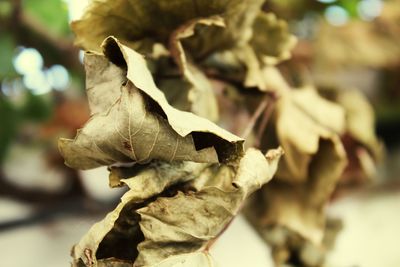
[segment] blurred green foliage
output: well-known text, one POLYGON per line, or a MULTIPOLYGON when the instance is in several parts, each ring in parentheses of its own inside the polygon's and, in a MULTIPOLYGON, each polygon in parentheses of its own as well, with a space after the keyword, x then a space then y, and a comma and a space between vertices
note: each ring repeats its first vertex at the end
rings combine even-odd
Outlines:
POLYGON ((12 62, 13 61, 15 46, 14 40, 11 36, 11 35, 3 33, 0 39, 0 56, 1 60, 0 69, 0 80, 2 80, 7 77, 12 77, 16 75, 12 62))
POLYGON ((336 4, 344 8, 347 12, 349 16, 350 17, 354 18, 358 18, 359 17, 358 10, 358 5, 361 0, 341 0, 336 3, 336 4))
MULTIPOLYGON (((52 117, 54 106, 54 98, 52 94, 40 95, 36 95, 22 85, 21 79, 21 75, 16 72, 13 65, 13 60, 16 55, 16 48, 19 46, 26 46, 25 43, 19 43, 18 37, 13 30, 17 30, 17 27, 7 30, 0 25, 0 58, 1 60, 0 69, 0 164, 4 161, 9 147, 19 134, 24 124, 28 122, 33 123, 42 123, 52 117), (9 96, 6 92, 2 92, 1 89, 12 86, 17 79, 22 88, 18 89, 17 98, 9 96)), ((68 14, 68 10, 66 2, 62 0, 22 0, 21 5, 22 11, 47 31, 49 35, 53 35, 55 38, 67 36, 71 34, 69 27, 68 14)), ((12 1, 0 1, 0 19, 5 21, 12 20, 11 16, 14 6, 12 1)), ((11 25, 19 22, 11 21, 11 25)), ((39 50, 41 47, 34 47, 39 50)), ((40 46, 40 39, 38 43, 40 46)))
POLYGON ((70 32, 68 21, 68 9, 67 5, 64 1, 60 0, 42 0, 38 1, 32 0, 24 0, 22 3, 22 7, 27 14, 32 16, 44 25, 53 33, 59 36, 67 36, 70 32))
POLYGON ((16 134, 19 119, 18 118, 18 113, 15 108, 5 97, 0 95, 0 119, 1 123, 0 132, 0 165, 4 161, 8 148, 11 142, 16 134))
POLYGON ((20 117, 24 120, 35 122, 42 122, 47 120, 51 117, 53 109, 53 102, 46 99, 42 96, 32 94, 29 90, 27 92, 24 104, 18 112, 20 113, 20 117))
POLYGON ((42 123, 50 119, 52 115, 54 106, 51 100, 42 96, 32 94, 30 91, 26 91, 22 105, 17 105, 4 95, 0 94, 0 120, 1 124, 0 131, 0 165, 6 156, 8 148, 18 134, 19 126, 27 122, 42 123))

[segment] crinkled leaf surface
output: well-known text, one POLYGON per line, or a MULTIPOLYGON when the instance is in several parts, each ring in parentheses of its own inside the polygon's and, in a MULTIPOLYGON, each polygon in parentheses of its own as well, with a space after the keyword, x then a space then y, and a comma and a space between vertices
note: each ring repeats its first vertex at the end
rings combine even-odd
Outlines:
POLYGON ((273 248, 271 252, 276 266, 309 266, 311 267, 324 266, 325 255, 327 249, 331 248, 334 243, 337 233, 342 227, 341 221, 336 219, 328 219, 325 232, 324 231, 323 245, 319 246, 314 244, 297 233, 284 226, 279 225, 263 228, 256 228, 260 234, 273 248))
POLYGON ((253 27, 253 33, 250 44, 259 58, 261 62, 267 65, 274 65, 284 60, 290 59, 291 51, 294 47, 296 43, 296 37, 290 33, 286 21, 278 19, 273 13, 268 13, 260 12, 254 22, 253 27))
POLYGON ((182 89, 182 94, 187 94, 183 90, 188 89, 187 98, 191 112, 213 121, 218 121, 218 105, 212 87, 206 76, 193 61, 203 59, 214 52, 238 46, 249 41, 252 31, 251 26, 264 0, 253 0, 244 2, 237 0, 214 0, 210 1, 164 0, 140 2, 136 0, 120 1, 93 1, 87 10, 81 20, 75 21, 72 26, 77 36, 76 42, 84 48, 92 50, 98 50, 100 44, 105 37, 112 35, 117 37, 130 47, 146 55, 152 51, 156 43, 160 43, 170 47, 172 55, 176 58, 181 68, 183 78, 187 83, 182 89), (91 25, 99 25, 95 29, 91 25), (186 88, 188 84, 190 88, 186 88))
MULTIPOLYGON (((265 155, 254 149, 249 149, 238 162, 232 162, 228 165, 194 163, 189 162, 159 163, 151 162, 151 168, 146 168, 135 176, 121 181, 127 185, 130 189, 122 198, 116 209, 108 214, 105 219, 94 225, 78 244, 73 248, 73 255, 75 262, 83 262, 88 265, 102 259, 122 260, 129 261, 135 266, 176 266, 165 264, 169 261, 176 265, 178 261, 169 258, 178 255, 188 261, 186 254, 201 259, 190 259, 197 263, 205 261, 204 256, 199 255, 195 256, 189 253, 206 251, 210 243, 218 236, 237 213, 245 200, 249 195, 271 179, 276 170, 279 158, 283 150, 271 150, 265 155)), ((197 266, 184 264, 183 266, 197 266)))
POLYGON ((346 134, 343 139, 343 140, 349 160, 345 175, 343 175, 343 182, 364 182, 368 179, 374 179, 376 176, 376 166, 382 159, 384 155, 384 147, 375 134, 375 118, 373 109, 363 94, 356 90, 340 90, 337 95, 336 102, 342 106, 346 112, 346 134))
MULTIPOLYGON (((203 252, 197 252, 179 255, 170 257, 157 264, 153 265, 155 267, 182 267, 186 266, 187 267, 216 267, 218 266, 211 256, 205 251, 203 252)), ((123 261, 112 258, 108 259, 102 259, 97 261, 97 267, 132 267, 132 262, 123 261)), ((74 265, 81 267, 84 267, 85 265, 82 261, 74 265)))
POLYGON ((98 55, 89 55, 86 61, 86 69, 95 68, 95 70, 88 70, 88 94, 92 117, 78 133, 74 140, 61 139, 59 145, 61 152, 69 166, 81 169, 85 169, 117 163, 135 162, 144 163, 154 159, 158 159, 170 161, 177 160, 189 160, 197 162, 223 162, 242 153, 243 140, 205 119, 188 112, 178 110, 169 105, 163 93, 157 88, 142 56, 133 50, 121 44, 114 38, 108 38, 103 45, 106 59, 98 55))
MULTIPOLYGON (((244 68, 244 70, 240 70, 240 77, 243 76, 243 83, 245 87, 256 87, 262 91, 271 91, 271 86, 274 86, 274 81, 268 81, 272 78, 273 80, 280 79, 270 73, 266 75, 265 72, 271 72, 274 66, 279 63, 290 58, 292 50, 297 42, 296 37, 289 32, 287 23, 279 19, 272 13, 259 12, 259 13, 252 26, 252 36, 248 43, 244 42, 228 51, 221 52, 217 59, 216 67, 222 67, 226 76, 227 69, 232 72, 238 69, 244 68)), ((272 88, 276 90, 278 88, 272 88)))
POLYGON ((299 234, 304 238, 316 244, 320 244, 324 233, 326 220, 325 207, 343 171, 346 164, 345 155, 343 149, 335 146, 333 142, 327 140, 320 141, 318 151, 310 162, 309 171, 306 182, 299 184, 295 184, 279 181, 275 181, 263 187, 259 194, 263 200, 262 203, 265 203, 265 207, 259 218, 260 225, 264 226, 271 225, 282 225, 299 234))
MULTIPOLYGON (((218 121, 218 107, 211 83, 203 72, 193 63, 191 59, 187 57, 185 49, 182 42, 189 38, 193 38, 195 34, 195 29, 198 25, 202 29, 210 27, 226 27, 221 17, 216 16, 214 17, 194 20, 178 28, 172 35, 170 44, 171 52, 181 71, 186 81, 191 85, 189 89, 188 97, 191 107, 191 111, 196 114, 214 121, 218 121)), ((206 35, 196 32, 201 36, 196 38, 206 39, 199 43, 203 44, 203 49, 207 43, 206 35)), ((197 53, 201 52, 196 48, 197 53)))
POLYGON ((291 182, 305 182, 309 179, 310 165, 312 160, 318 152, 320 141, 327 140, 332 143, 332 154, 339 155, 344 152, 338 134, 344 133, 345 123, 345 114, 343 109, 334 103, 326 100, 319 96, 317 92, 312 88, 306 88, 298 90, 293 90, 288 94, 282 95, 279 101, 278 99, 275 117, 276 129, 276 138, 279 143, 287 153, 282 162, 278 171, 278 175, 279 179, 291 182))
POLYGON ((341 180, 341 184, 360 183, 365 182, 369 179, 373 179, 376 175, 376 165, 381 161, 384 154, 384 147, 375 134, 375 119, 373 109, 363 94, 357 90, 351 89, 346 89, 330 88, 328 89, 321 89, 321 94, 327 98, 335 102, 345 109, 346 117, 346 122, 345 133, 341 138, 345 148, 349 162, 343 175, 341 180))
POLYGON ((382 146, 375 133, 375 118, 373 109, 364 95, 357 90, 341 90, 336 97, 336 102, 344 108, 346 113, 346 131, 349 135, 368 149, 373 155, 376 161, 382 157, 382 146))
POLYGON ((195 267, 217 267, 217 265, 214 261, 212 257, 206 252, 196 252, 194 253, 184 254, 170 257, 155 265, 157 267, 182 267, 186 266, 195 267))
POLYGON ((281 225, 299 234, 304 238, 316 244, 320 244, 323 236, 325 224, 325 217, 324 208, 329 199, 347 163, 346 154, 338 134, 343 132, 345 125, 344 110, 337 105, 320 97, 313 88, 303 88, 305 89, 292 90, 282 94, 276 105, 273 123, 267 131, 266 138, 267 143, 273 140, 281 145, 286 153, 278 169, 275 181, 265 186, 259 194, 263 201, 258 200, 255 204, 265 203, 259 210, 258 220, 260 227, 272 225, 281 225))
POLYGON ((182 183, 194 179, 208 166, 204 163, 184 162, 180 162, 164 163, 155 161, 141 171, 131 179, 123 179, 130 176, 132 170, 125 168, 111 168, 110 181, 112 176, 116 176, 120 183, 126 184, 130 189, 121 199, 121 203, 100 222, 92 226, 90 230, 73 249, 75 258, 86 258, 85 262, 88 263, 91 257, 87 256, 88 251, 96 257, 97 253, 101 255, 106 254, 104 257, 107 258, 113 256, 108 254, 115 254, 120 260, 135 256, 138 253, 134 246, 142 241, 143 237, 140 233, 139 227, 137 224, 138 215, 133 210, 144 205, 146 200, 154 196, 160 195, 165 189, 177 183, 182 183), (98 247, 105 237, 108 234, 103 251, 98 251, 98 247), (117 246, 114 241, 107 247, 107 240, 113 240, 118 238, 122 239, 117 246), (127 253, 123 248, 127 241, 132 244, 127 253), (116 223, 120 226, 111 231, 116 223), (136 217, 136 221, 130 222, 135 219, 136 217))
MULTIPOLYGON (((86 49, 91 50, 97 50, 103 39, 110 35, 113 35, 143 53, 150 50, 152 45, 155 41, 168 44, 171 33, 181 25, 193 19, 207 17, 215 15, 221 15, 226 22, 227 30, 214 39, 208 41, 219 43, 219 47, 229 47, 236 44, 239 40, 250 38, 251 34, 250 26, 257 14, 264 0, 252 0, 248 1, 234 0, 217 0, 203 1, 181 0, 151 0, 147 1, 135 0, 101 0, 99 1, 93 1, 80 20, 73 22, 72 27, 77 37, 76 43, 86 49)), ((204 42, 201 46, 204 48, 204 42)))
MULTIPOLYGON (((189 100, 189 95, 191 90, 192 92, 193 86, 185 81, 180 77, 174 77, 172 78, 160 79, 157 81, 157 85, 160 89, 165 95, 169 103, 174 107, 180 110, 185 111, 189 111, 193 108, 189 100)), ((203 116, 204 117, 209 119, 209 117, 203 116)), ((206 112, 208 111, 203 111, 206 112)))

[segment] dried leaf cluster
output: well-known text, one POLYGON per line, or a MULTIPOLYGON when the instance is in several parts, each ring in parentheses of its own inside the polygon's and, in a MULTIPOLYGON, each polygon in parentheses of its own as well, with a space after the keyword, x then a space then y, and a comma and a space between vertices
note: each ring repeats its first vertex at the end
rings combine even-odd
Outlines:
MULTIPOLYGON (((324 208, 329 200, 348 162, 343 137, 349 136, 375 160, 374 150, 378 142, 373 133, 373 120, 363 121, 363 117, 346 102, 347 97, 323 98, 314 87, 292 88, 285 80, 276 65, 289 57, 297 39, 289 33, 287 24, 274 15, 260 11, 264 0, 214 0, 210 1, 162 0, 141 1, 137 0, 100 0, 92 2, 81 19, 72 23, 77 44, 88 51, 85 56, 86 85, 91 117, 74 139, 61 139, 58 144, 68 166, 79 169, 87 169, 109 165, 111 187, 124 186, 128 188, 119 205, 101 221, 94 225, 73 249, 73 266, 214 266, 207 251, 243 206, 246 199, 255 192, 245 209, 249 219, 272 246, 277 264, 290 262, 292 255, 310 247, 321 249, 326 232, 324 208), (278 162, 283 152, 279 145, 286 152, 278 167, 278 162), (280 231, 279 238, 273 237, 276 231, 280 231), (275 179, 269 181, 276 172, 275 179)), ((307 256, 302 261, 312 267, 323 260, 312 260, 307 256)))

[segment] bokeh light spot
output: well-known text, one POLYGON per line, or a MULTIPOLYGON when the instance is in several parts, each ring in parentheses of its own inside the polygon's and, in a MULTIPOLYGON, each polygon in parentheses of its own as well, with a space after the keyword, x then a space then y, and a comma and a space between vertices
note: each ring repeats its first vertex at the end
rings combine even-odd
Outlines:
POLYGON ((21 74, 23 75, 27 75, 27 74, 36 72, 41 69, 42 69, 43 65, 43 59, 41 55, 36 49, 32 48, 21 48, 20 52, 19 52, 13 60, 13 64, 16 71, 21 74))
POLYGON ((333 3, 337 1, 335 0, 317 0, 318 2, 325 3, 333 3))
POLYGON ((380 15, 382 11, 383 5, 382 1, 380 0, 363 0, 358 3, 357 10, 359 15, 361 19, 368 21, 372 20, 380 15))
POLYGON ((341 26, 345 25, 348 21, 349 19, 349 15, 347 11, 342 7, 335 5, 334 5, 326 8, 325 13, 325 17, 327 21, 331 24, 335 26, 341 26))
POLYGON ((51 87, 57 90, 64 90, 68 87, 69 83, 69 74, 67 70, 64 66, 60 65, 54 65, 44 72, 46 76, 47 80, 47 81, 51 87))
POLYGON ((47 80, 45 75, 43 71, 39 70, 38 71, 27 74, 23 77, 23 82, 26 87, 30 90, 33 92, 31 93, 38 95, 47 93, 51 91, 51 87, 47 80))

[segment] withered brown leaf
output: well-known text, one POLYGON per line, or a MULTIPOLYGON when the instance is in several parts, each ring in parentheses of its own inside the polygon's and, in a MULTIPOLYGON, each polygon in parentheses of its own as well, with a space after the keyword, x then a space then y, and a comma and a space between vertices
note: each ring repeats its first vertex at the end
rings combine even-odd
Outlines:
MULTIPOLYGON (((81 19, 73 22, 72 27, 76 35, 76 43, 87 50, 99 50, 99 45, 108 36, 113 35, 135 50, 144 53, 152 50, 152 46, 156 41, 168 45, 171 33, 183 24, 193 19, 202 18, 219 15, 225 20, 227 29, 217 34, 211 33, 205 34, 213 37, 207 44, 203 42, 196 47, 207 53, 213 52, 206 48, 211 47, 219 49, 232 46, 244 39, 249 39, 251 35, 250 26, 253 22, 264 0, 253 0, 244 2, 240 0, 212 0, 208 1, 170 0, 152 0, 144 2, 139 0, 114 1, 108 0, 92 2, 81 19)), ((192 55, 200 54, 193 50, 192 55)))
POLYGON ((159 159, 168 161, 179 160, 189 160, 197 162, 223 162, 242 153, 243 140, 219 127, 212 122, 188 112, 178 110, 169 105, 163 93, 157 88, 142 56, 133 50, 121 44, 114 38, 107 38, 103 46, 106 59, 98 55, 89 55, 87 59, 87 67, 95 66, 96 71, 88 70, 88 94, 92 115, 91 119, 87 123, 78 133, 74 140, 60 139, 59 145, 61 152, 69 166, 81 169, 93 168, 98 166, 134 162, 145 163, 153 159, 159 159), (98 70, 103 67, 103 71, 98 70))
POLYGON ((279 158, 283 154, 281 149, 271 150, 265 155, 254 149, 249 149, 241 159, 227 164, 209 164, 188 162, 160 163, 152 162, 150 168, 146 168, 130 178, 120 180, 131 189, 121 199, 121 203, 101 221, 93 226, 77 245, 73 248, 73 256, 75 261, 87 264, 91 261, 95 264, 98 260, 113 259, 129 261, 135 266, 165 266, 158 265, 173 256, 181 255, 185 257, 194 253, 203 253, 239 211, 244 201, 249 195, 271 179, 276 170, 279 158), (86 254, 90 250, 90 257, 86 254))
POLYGON ((258 197, 253 206, 253 211, 256 217, 258 227, 263 228, 276 225, 285 227, 317 245, 321 243, 324 233, 326 219, 325 208, 347 163, 346 153, 341 142, 340 135, 344 132, 345 124, 345 114, 343 109, 334 103, 324 99, 319 95, 314 88, 308 87, 300 89, 280 88, 280 98, 277 100, 272 122, 266 132, 263 146, 268 147, 279 143, 286 153, 279 166, 275 180, 264 187, 257 193, 258 197))

